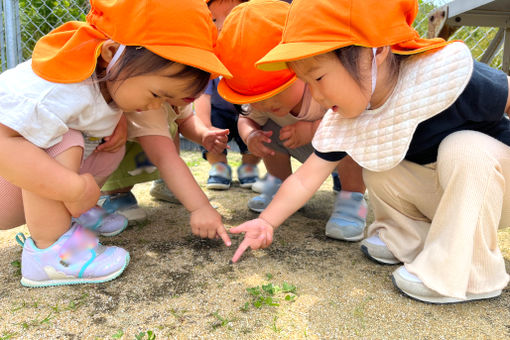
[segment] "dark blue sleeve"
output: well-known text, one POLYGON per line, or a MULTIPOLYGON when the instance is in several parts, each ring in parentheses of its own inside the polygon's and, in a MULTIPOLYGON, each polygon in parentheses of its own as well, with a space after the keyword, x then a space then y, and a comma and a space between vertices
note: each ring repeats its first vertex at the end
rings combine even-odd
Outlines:
POLYGON ((205 94, 212 95, 213 95, 213 80, 209 80, 207 87, 206 86, 205 94))
POLYGON ((347 153, 343 152, 331 152, 323 153, 316 150, 314 150, 314 152, 318 157, 327 161, 334 162, 340 161, 342 159, 346 156, 347 156, 347 153))

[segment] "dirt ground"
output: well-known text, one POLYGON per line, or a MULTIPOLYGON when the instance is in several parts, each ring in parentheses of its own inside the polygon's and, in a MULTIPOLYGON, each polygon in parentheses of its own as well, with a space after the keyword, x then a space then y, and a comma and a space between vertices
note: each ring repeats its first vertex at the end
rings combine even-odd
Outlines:
MULTIPOLYGON (((182 206, 152 200, 148 194, 149 183, 137 185, 134 191, 141 205, 148 211, 150 218, 147 223, 132 227, 116 237, 103 239, 103 244, 123 246, 131 253, 131 263, 120 278, 105 284, 30 289, 21 287, 19 265, 21 249, 13 239, 17 232, 28 232, 22 227, 0 233, 0 339, 170 339, 292 339, 385 338, 459 339, 472 338, 497 339, 510 338, 510 289, 506 289, 500 298, 487 301, 441 306, 419 303, 403 296, 394 288, 389 276, 397 267, 377 265, 364 257, 357 243, 340 242, 325 237, 324 230, 334 199, 330 178, 308 204, 275 232, 275 241, 269 249, 246 253, 240 262, 234 265, 228 263, 242 237, 233 235, 233 246, 227 249, 220 241, 202 240, 193 236, 189 229, 188 214, 182 206)), ((256 194, 235 184, 229 191, 221 192, 206 191, 212 202, 223 216, 225 225, 230 228, 256 216, 245 207, 248 200, 256 194)), ((197 152, 186 152, 182 155, 203 187, 207 177, 208 166, 197 152)), ((510 228, 499 231, 499 243, 510 272, 510 228)), ((233 155, 231 164, 239 166, 239 155, 233 155)))

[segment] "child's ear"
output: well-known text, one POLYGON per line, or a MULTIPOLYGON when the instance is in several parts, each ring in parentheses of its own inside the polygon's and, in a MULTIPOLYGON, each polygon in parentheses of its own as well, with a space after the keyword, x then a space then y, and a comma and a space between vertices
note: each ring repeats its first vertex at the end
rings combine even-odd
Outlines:
POLYGON ((388 56, 391 51, 391 47, 389 46, 383 46, 385 47, 380 47, 376 49, 376 60, 377 66, 379 66, 384 63, 388 56))
POLYGON ((107 39, 103 44, 101 48, 101 52, 100 54, 102 59, 107 63, 109 63, 112 59, 120 45, 120 44, 110 39, 107 39))

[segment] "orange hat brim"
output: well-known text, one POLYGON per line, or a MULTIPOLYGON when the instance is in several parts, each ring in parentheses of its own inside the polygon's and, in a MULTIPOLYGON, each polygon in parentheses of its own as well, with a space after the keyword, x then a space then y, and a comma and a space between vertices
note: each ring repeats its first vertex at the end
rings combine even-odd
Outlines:
POLYGON ((222 76, 228 78, 232 78, 232 75, 213 52, 187 46, 170 46, 146 45, 145 47, 149 50, 159 55, 164 58, 183 64, 191 66, 205 71, 211 74, 211 78, 215 78, 221 75, 222 76))
MULTIPOLYGON (((288 68, 287 62, 304 59, 329 52, 346 46, 355 45, 351 42, 297 42, 293 43, 287 43, 278 45, 270 51, 262 58, 255 63, 257 68, 266 71, 276 71, 288 68)), ((435 39, 438 41, 430 45, 425 39, 411 40, 407 45, 404 43, 397 44, 392 46, 392 52, 396 54, 409 55, 421 53, 430 50, 441 48, 454 41, 445 41, 442 39, 435 39), (420 40, 425 41, 422 44, 420 40)), ((377 47, 375 46, 364 46, 367 47, 377 47)))
POLYGON ((272 97, 283 91, 289 87, 297 80, 297 76, 294 74, 288 81, 276 88, 270 91, 254 95, 245 95, 235 91, 230 88, 225 79, 221 79, 218 85, 218 92, 222 98, 231 103, 236 104, 247 104, 256 102, 264 100, 272 97))

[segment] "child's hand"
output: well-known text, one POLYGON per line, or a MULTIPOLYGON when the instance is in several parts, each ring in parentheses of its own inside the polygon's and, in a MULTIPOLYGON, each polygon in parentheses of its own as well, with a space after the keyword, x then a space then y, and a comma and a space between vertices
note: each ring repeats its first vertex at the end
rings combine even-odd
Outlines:
POLYGON ((261 248, 267 248, 271 244, 273 240, 273 236, 274 228, 267 222, 260 218, 256 218, 258 219, 251 220, 229 230, 230 232, 235 234, 245 232, 245 237, 244 239, 237 249, 232 259, 232 262, 236 263, 249 246, 253 250, 261 248))
POLYGON ((100 189, 92 175, 88 173, 86 173, 78 176, 84 181, 84 188, 80 196, 76 200, 63 202, 66 207, 69 211, 73 217, 79 217, 83 213, 95 206, 100 196, 100 189))
POLYGON ((95 150, 95 152, 115 152, 119 150, 126 143, 127 137, 127 122, 126 118, 124 114, 122 114, 120 119, 112 135, 104 138, 104 143, 100 144, 95 150))
POLYGON ((231 241, 222 222, 220 214, 209 204, 191 212, 190 222, 192 231, 193 234, 201 237, 202 238, 208 238, 212 239, 218 236, 222 239, 226 246, 231 246, 231 241))
POLYGON ((313 132, 313 122, 299 121, 294 124, 288 125, 281 128, 279 138, 283 141, 283 145, 288 148, 294 149, 304 145, 308 144, 312 141, 314 133, 313 132))
POLYGON ((272 156, 276 153, 270 148, 263 144, 266 143, 272 143, 270 138, 272 135, 272 131, 254 130, 248 136, 246 140, 246 144, 249 150, 252 154, 261 158, 268 156, 272 156))
POLYGON ((219 154, 223 152, 223 151, 227 146, 229 130, 227 129, 221 130, 215 129, 211 129, 203 135, 202 140, 202 146, 207 149, 207 151, 219 154))

